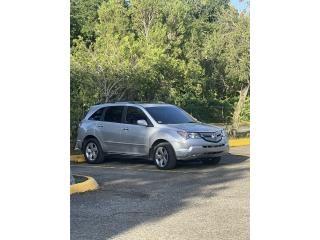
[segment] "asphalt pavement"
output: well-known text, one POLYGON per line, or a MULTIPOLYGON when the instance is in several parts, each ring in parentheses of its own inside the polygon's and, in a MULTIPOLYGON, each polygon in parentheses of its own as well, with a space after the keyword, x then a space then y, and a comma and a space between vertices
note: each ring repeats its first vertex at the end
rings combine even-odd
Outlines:
POLYGON ((100 165, 72 164, 71 169, 72 174, 88 175, 94 177, 100 186, 99 190, 71 195, 71 239, 78 240, 125 239, 133 240, 156 239, 180 239, 187 240, 202 239, 245 240, 249 239, 249 208, 250 146, 230 148, 230 154, 224 157, 219 165, 215 166, 204 164, 200 161, 179 162, 176 169, 168 171, 159 170, 149 161, 137 159, 111 159, 100 165))

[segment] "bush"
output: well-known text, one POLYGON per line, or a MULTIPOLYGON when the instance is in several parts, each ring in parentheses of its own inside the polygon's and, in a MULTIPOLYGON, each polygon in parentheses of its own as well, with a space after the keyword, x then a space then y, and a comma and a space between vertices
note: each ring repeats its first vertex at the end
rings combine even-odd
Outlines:
POLYGON ((211 100, 207 102, 194 101, 190 102, 189 102, 185 105, 181 107, 189 113, 200 121, 210 123, 230 123, 232 119, 233 109, 233 104, 230 103, 226 101, 216 100, 211 100))
POLYGON ((247 97, 245 101, 243 109, 241 113, 240 120, 242 122, 250 122, 250 97, 247 97))

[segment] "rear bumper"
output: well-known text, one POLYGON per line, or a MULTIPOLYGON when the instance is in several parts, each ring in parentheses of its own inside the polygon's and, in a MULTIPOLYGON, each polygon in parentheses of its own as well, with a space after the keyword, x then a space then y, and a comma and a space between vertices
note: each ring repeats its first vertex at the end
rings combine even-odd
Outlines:
POLYGON ((81 140, 77 140, 75 146, 74 150, 82 150, 82 141, 81 140))
POLYGON ((201 158, 208 158, 217 157, 225 155, 229 153, 229 145, 227 141, 222 141, 218 143, 209 143, 205 141, 202 140, 200 145, 199 143, 192 145, 183 146, 183 144, 178 144, 181 146, 175 147, 174 147, 177 159, 180 160, 185 160, 201 158))

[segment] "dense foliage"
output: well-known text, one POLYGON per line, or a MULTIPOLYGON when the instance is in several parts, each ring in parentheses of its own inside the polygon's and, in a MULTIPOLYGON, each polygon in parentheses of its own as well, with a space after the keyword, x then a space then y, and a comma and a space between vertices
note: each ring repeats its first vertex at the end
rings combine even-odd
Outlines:
MULTIPOLYGON (((228 122, 232 121, 233 112, 239 98, 239 92, 249 85, 249 13, 239 13, 226 0, 169 0, 71 0, 71 133, 73 138, 78 124, 85 111, 93 104, 100 101, 120 100, 155 101, 162 101, 176 104, 184 108, 200 120, 208 122, 228 122)), ((248 97, 243 107, 247 111, 241 111, 241 119, 249 120, 248 97)))

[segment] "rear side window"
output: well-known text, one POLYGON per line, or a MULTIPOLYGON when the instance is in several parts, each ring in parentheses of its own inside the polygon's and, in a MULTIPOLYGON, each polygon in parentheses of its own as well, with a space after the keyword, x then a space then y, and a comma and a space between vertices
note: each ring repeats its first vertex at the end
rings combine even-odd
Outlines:
POLYGON ((111 107, 108 107, 106 111, 105 110, 104 121, 109 122, 114 122, 121 123, 122 115, 122 114, 124 107, 122 106, 115 106, 111 107))
POLYGON ((100 121, 103 113, 104 108, 101 108, 99 109, 93 114, 89 117, 89 120, 100 121))
POLYGON ((141 109, 134 107, 129 106, 127 109, 126 122, 126 123, 131 124, 137 124, 137 121, 140 120, 144 120, 148 122, 149 121, 147 117, 141 109))

